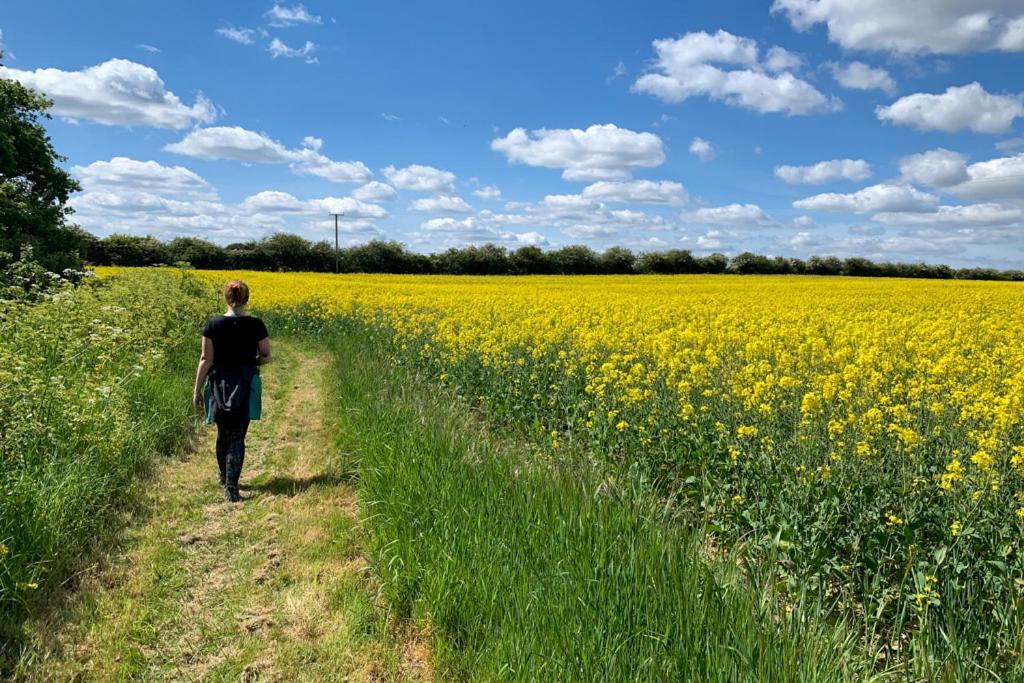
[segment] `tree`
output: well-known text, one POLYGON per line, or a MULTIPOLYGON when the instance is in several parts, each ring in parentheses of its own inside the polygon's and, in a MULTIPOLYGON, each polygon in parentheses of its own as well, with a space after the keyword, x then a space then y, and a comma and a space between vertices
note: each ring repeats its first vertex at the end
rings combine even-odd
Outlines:
POLYGON ((50 118, 46 111, 53 104, 47 98, 13 80, 0 79, 0 250, 17 255, 25 244, 31 246, 37 259, 48 269, 57 271, 81 265, 80 252, 85 243, 82 232, 65 224, 71 210, 67 203, 70 194, 80 189, 78 183, 58 164, 66 160, 54 148, 42 121, 50 118))
POLYGON ((95 262, 102 265, 137 266, 148 266, 160 264, 168 264, 171 260, 171 256, 166 245, 151 236, 137 236, 122 234, 113 234, 97 243, 90 257, 95 262))
POLYGON ((771 262, 767 257, 749 252, 744 252, 730 259, 728 271, 741 274, 762 274, 772 272, 773 266, 771 262))
POLYGON ((377 273, 422 273, 431 271, 430 261, 426 256, 410 253, 403 244, 393 241, 373 240, 363 245, 353 247, 348 250, 352 270, 356 272, 377 273))
POLYGON ((698 259, 698 264, 700 272, 717 274, 724 273, 728 266, 728 258, 723 254, 717 252, 698 259))
POLYGON ((508 274, 513 271, 508 252, 505 248, 492 244, 485 244, 480 246, 473 245, 463 248, 450 248, 444 252, 433 254, 430 258, 434 271, 447 274, 492 275, 508 274))
POLYGON ((860 257, 849 257, 843 263, 842 270, 842 274, 848 276, 868 277, 876 275, 878 269, 874 263, 868 259, 860 257))
POLYGON ((186 262, 195 268, 204 269, 216 269, 223 268, 227 262, 227 258, 223 249, 214 243, 199 238, 189 237, 179 237, 170 241, 167 245, 170 261, 175 262, 186 262))
POLYGON ((600 259, 600 272, 607 274, 629 274, 633 273, 637 262, 637 256, 630 250, 625 248, 612 246, 601 254, 600 259))
POLYGON ((663 252, 648 252, 641 256, 637 269, 645 273, 670 274, 681 274, 701 272, 700 264, 693 257, 690 251, 674 249, 663 252))
POLYGON ((837 257, 831 256, 827 257, 811 256, 806 263, 806 273, 816 275, 838 275, 842 273, 843 269, 843 263, 837 257))
POLYGON ((553 272, 553 265, 547 253, 537 246, 532 245, 528 245, 519 248, 510 255, 511 266, 515 274, 551 274, 553 272))
POLYGON ((260 242, 257 248, 262 256, 262 260, 270 269, 292 271, 307 270, 312 256, 311 245, 308 241, 300 236, 286 233, 276 233, 260 242))
POLYGON ((599 262, 598 257, 592 249, 583 245, 571 245, 548 253, 556 272, 563 274, 596 274, 599 270, 599 262))

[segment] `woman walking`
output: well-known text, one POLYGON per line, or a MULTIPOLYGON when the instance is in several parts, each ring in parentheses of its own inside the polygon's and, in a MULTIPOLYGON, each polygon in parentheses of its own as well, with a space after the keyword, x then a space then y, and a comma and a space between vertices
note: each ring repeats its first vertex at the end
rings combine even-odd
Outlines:
POLYGON ((224 286, 224 296, 228 309, 225 314, 212 318, 206 323, 202 337, 202 350, 196 375, 193 402, 198 408, 206 404, 207 421, 217 424, 216 455, 220 472, 219 480, 225 491, 225 499, 231 502, 240 502, 238 483, 244 461, 246 433, 251 419, 259 419, 258 366, 271 362, 269 334, 263 321, 246 313, 249 296, 249 287, 242 280, 232 280, 224 286), (204 397, 204 382, 208 381, 204 397))

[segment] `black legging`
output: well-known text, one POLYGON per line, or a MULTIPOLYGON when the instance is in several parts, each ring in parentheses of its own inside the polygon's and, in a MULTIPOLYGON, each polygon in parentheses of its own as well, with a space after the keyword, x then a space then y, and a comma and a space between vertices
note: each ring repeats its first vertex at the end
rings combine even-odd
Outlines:
POLYGON ((245 439, 250 420, 246 419, 238 422, 224 423, 217 423, 216 455, 222 479, 226 487, 237 491, 239 479, 244 462, 245 450, 245 439))

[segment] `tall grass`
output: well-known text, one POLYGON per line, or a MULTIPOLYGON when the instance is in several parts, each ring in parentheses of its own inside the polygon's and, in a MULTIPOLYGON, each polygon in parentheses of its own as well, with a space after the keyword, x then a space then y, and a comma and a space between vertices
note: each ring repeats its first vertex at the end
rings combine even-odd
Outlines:
POLYGON ((112 521, 111 509, 130 498, 139 476, 155 456, 181 450, 196 420, 189 404, 191 374, 198 347, 198 322, 214 311, 209 289, 189 276, 172 272, 141 272, 70 289, 34 305, 0 302, 0 673, 17 655, 20 625, 28 610, 64 579, 94 545, 93 541, 112 521))
POLYGON ((524 453, 525 445, 492 436, 448 393, 435 393, 416 369, 379 354, 384 345, 351 328, 332 341, 335 357, 330 393, 338 449, 351 455, 349 466, 357 473, 363 509, 373 544, 373 567, 386 597, 402 612, 429 622, 440 662, 451 676, 473 680, 643 681, 668 680, 864 680, 872 665, 856 652, 857 641, 841 626, 823 624, 809 616, 814 610, 788 610, 769 593, 755 588, 730 559, 707 560, 700 533, 669 522, 644 487, 608 480, 584 460, 553 462, 524 453))

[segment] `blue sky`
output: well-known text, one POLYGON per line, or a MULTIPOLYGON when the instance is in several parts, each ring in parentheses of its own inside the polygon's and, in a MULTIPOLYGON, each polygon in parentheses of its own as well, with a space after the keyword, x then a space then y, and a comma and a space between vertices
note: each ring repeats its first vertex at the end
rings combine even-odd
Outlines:
POLYGON ((4 67, 0 72, 46 92, 56 103, 50 131, 85 189, 74 200, 77 223, 97 234, 197 235, 223 244, 288 230, 313 239, 334 238, 329 211, 343 211, 346 244, 385 236, 422 251, 475 243, 608 246, 795 255, 828 254, 1008 267, 1024 266, 1024 101, 1020 76, 1024 49, 1024 0, 794 0, 678 2, 359 3, 75 3, 40 1, 0 7, 4 67))

